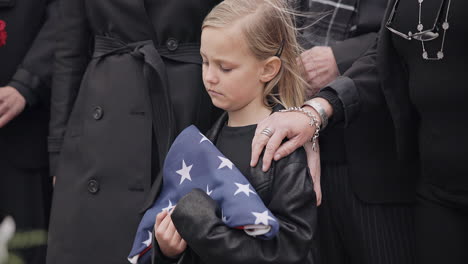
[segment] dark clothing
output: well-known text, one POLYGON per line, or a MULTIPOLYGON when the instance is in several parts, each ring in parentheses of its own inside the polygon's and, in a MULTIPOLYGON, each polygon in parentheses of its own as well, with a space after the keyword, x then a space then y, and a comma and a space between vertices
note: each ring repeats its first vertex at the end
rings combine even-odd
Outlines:
MULTIPOLYGON (((444 46, 444 60, 428 62, 422 59, 423 48, 419 42, 406 40, 396 35, 392 35, 392 42, 400 57, 403 60, 409 76, 408 85, 410 99, 418 115, 419 127, 419 149, 421 164, 421 173, 422 181, 430 183, 447 190, 465 192, 465 205, 468 206, 468 147, 468 126, 463 122, 468 114, 468 110, 462 107, 468 98, 468 90, 460 82, 460 77, 466 74, 465 62, 459 58, 468 58, 468 51, 464 42, 460 36, 465 36, 468 31, 468 25, 465 21, 465 9, 468 5, 461 1, 452 1, 449 13, 449 20, 450 26, 446 34, 444 46)), ((413 4, 407 1, 401 1, 398 6, 398 11, 394 19, 393 27, 402 32, 415 31, 414 26, 418 24, 418 3, 413 4)), ((422 8, 422 24, 428 27, 434 23, 441 1, 424 1, 422 8)), ((438 32, 442 35, 437 39, 426 43, 425 47, 430 57, 435 57, 442 44, 443 29, 438 32)), ((441 20, 445 20, 448 1, 446 0, 441 13, 441 20)))
POLYGON ((0 87, 9 85, 17 89, 22 96, 26 99, 27 105, 22 113, 0 130, 0 160, 8 160, 10 165, 19 168, 47 168, 48 164, 47 145, 47 126, 49 118, 49 107, 50 81, 52 73, 53 55, 55 48, 55 38, 57 18, 55 6, 57 1, 47 0, 28 1, 24 0, 0 1, 0 18, 6 22, 6 30, 8 34, 6 45, 0 48, 0 87))
MULTIPOLYGON (((277 218, 280 224, 280 229, 276 237, 271 240, 263 240, 247 235, 244 231, 230 228, 222 222, 219 208, 216 203, 202 191, 194 190, 179 201, 172 215, 173 222, 181 236, 188 243, 188 248, 176 263, 313 263, 317 263, 316 244, 316 226, 317 222, 316 203, 312 180, 308 170, 305 150, 301 148, 279 161, 273 163, 269 171, 264 173, 261 169, 261 163, 254 168, 250 168, 245 175, 269 209, 277 218)), ((228 128, 228 134, 224 126, 228 114, 224 114, 207 134, 207 138, 216 143, 220 141, 220 146, 227 158, 238 158, 241 151, 246 150, 243 154, 250 153, 250 146, 256 126, 237 128, 228 128), (226 144, 228 140, 239 144, 240 149, 226 149, 233 147, 226 144), (239 151, 233 155, 233 151, 239 151)), ((155 253, 156 263, 163 263, 168 260, 161 257, 161 252, 155 253)), ((240 164, 239 168, 248 168, 248 160, 246 164, 240 164)), ((241 162, 247 161, 241 158, 241 162)))
MULTIPOLYGON (((439 234, 462 233, 467 229, 463 225, 432 224, 455 215, 459 219, 464 219, 467 206, 467 158, 465 148, 466 140, 456 138, 459 131, 466 131, 459 115, 464 113, 462 109, 453 110, 457 103, 466 101, 466 92, 459 91, 464 75, 458 68, 463 62, 462 58, 466 57, 466 38, 457 38, 466 35, 466 26, 462 19, 467 2, 452 0, 449 19, 450 25, 445 42, 443 59, 438 61, 423 61, 421 44, 418 40, 398 40, 396 35, 384 28, 379 35, 378 44, 354 64, 343 76, 324 89, 336 92, 343 105, 347 134, 359 133, 366 140, 362 142, 349 142, 348 146, 358 143, 362 146, 370 143, 361 127, 370 121, 369 117, 374 116, 380 119, 380 124, 374 122, 372 126, 374 138, 380 138, 380 142, 388 142, 380 151, 388 153, 385 161, 378 156, 373 157, 388 166, 388 170, 382 170, 381 178, 392 179, 393 183, 384 188, 393 190, 396 195, 411 197, 418 193, 419 197, 425 201, 425 205, 418 204, 415 218, 417 263, 427 263, 424 256, 438 248, 450 248, 451 256, 459 262, 467 260, 462 256, 466 250, 450 243, 458 243, 456 236, 449 244, 445 239, 430 238, 433 244, 429 245, 427 234, 432 234, 434 227, 439 234), (453 132, 445 136, 451 138, 438 138, 437 133, 446 128, 453 132), (451 137, 457 145, 445 146, 439 145, 452 141, 451 137), (410 184, 418 179, 418 191, 410 184), (403 190, 398 186, 406 186, 407 193, 394 191, 403 190), (444 206, 446 210, 433 209, 444 206), (438 121, 440 116, 444 116, 443 121, 438 121), (451 153, 447 156, 440 156, 444 153, 451 153), (458 209, 452 210, 454 203, 458 209), (431 186, 429 193, 426 186, 431 186), (424 94, 419 89, 425 89, 424 94), (395 141, 394 145, 388 143, 395 141)), ((439 38, 425 43, 430 57, 434 57, 444 33, 439 28, 439 38)), ((400 31, 405 32, 415 19, 406 17, 399 21, 394 20, 393 28, 401 26, 400 31)), ((383 21, 387 21, 395 1, 391 1, 383 21)), ((414 14, 406 13, 406 16, 418 17, 418 7, 410 7, 414 14)), ((424 8, 429 8, 439 1, 423 1, 424 8)))
POLYGON ((407 264, 413 263, 414 252, 413 206, 406 204, 371 204, 361 201, 351 189, 351 181, 347 165, 326 163, 322 170, 321 184, 323 197, 321 205, 318 209, 319 223, 319 243, 322 263, 331 264, 341 264, 345 263, 356 264, 388 264, 392 263, 407 264))
POLYGON ((336 120, 335 126, 344 126, 345 151, 349 167, 349 172, 352 178, 352 188, 361 200, 372 203, 389 203, 412 202, 416 199, 414 190, 415 177, 418 173, 417 151, 410 146, 417 140, 413 132, 415 116, 407 97, 400 89, 391 92, 392 87, 405 87, 405 76, 397 56, 391 53, 393 49, 383 40, 391 34, 382 29, 379 40, 379 59, 377 68, 376 63, 377 54, 375 41, 369 50, 347 71, 326 87, 322 89, 320 93, 328 91, 340 98, 343 107, 342 120, 336 120), (383 80, 382 93, 379 87, 379 81, 383 80), (385 100, 384 93, 393 93, 385 100), (402 103, 396 100, 401 99, 402 103))
POLYGON ((441 200, 438 195, 438 190, 429 184, 425 184, 420 187, 420 191, 415 211, 415 222, 418 223, 415 227, 416 239, 416 257, 417 263, 426 264, 446 263, 455 264, 465 264, 468 258, 468 251, 465 249, 468 244, 468 208, 461 208, 456 205, 450 204, 445 200, 441 200))
POLYGON ((251 153, 251 142, 256 130, 256 125, 247 126, 243 127, 231 127, 224 125, 219 133, 216 143, 216 145, 221 152, 231 161, 232 161, 244 176, 250 175, 250 168, 251 170, 250 161, 250 156, 245 153, 251 153))
POLYGON ((345 72, 352 64, 357 59, 371 46, 378 31, 387 2, 386 0, 336 0, 328 1, 306 0, 301 0, 302 3, 300 7, 303 11, 316 13, 317 14, 301 22, 301 25, 306 28, 300 32, 300 42, 304 48, 309 49, 314 46, 330 46, 333 50, 339 69, 341 73, 345 72))
MULTIPOLYGON (((336 92, 344 107, 344 122, 348 125, 347 130, 351 133, 359 128, 363 121, 376 113, 381 112, 380 120, 390 116, 393 122, 381 127, 373 125, 376 134, 388 141, 393 138, 397 141, 393 152, 395 156, 386 162, 395 162, 392 176, 397 175, 407 175, 407 179, 419 179, 423 182, 428 181, 447 191, 451 191, 466 195, 468 168, 466 164, 466 139, 455 137, 461 132, 466 131, 464 124, 455 118, 464 114, 460 108, 454 109, 457 102, 461 103, 466 96, 466 92, 456 88, 462 75, 459 69, 464 53, 464 42, 452 39, 465 33, 467 26, 463 23, 456 23, 462 15, 464 2, 453 1, 451 11, 452 23, 448 31, 445 46, 445 57, 439 61, 425 61, 422 57, 422 49, 418 52, 417 47, 421 47, 421 43, 415 40, 410 41, 399 40, 387 29, 382 30, 379 38, 378 45, 373 48, 344 75, 324 89, 336 92), (450 93, 438 87, 445 87, 447 83, 452 83, 450 93), (443 129, 454 132, 439 139, 443 129), (427 76, 427 71, 435 73, 428 78, 421 77, 427 76), (427 89, 423 94, 419 89, 427 89), (442 115, 444 121, 439 121, 442 115), (452 142, 450 146, 443 145, 452 142), (433 174, 430 170, 436 170, 433 174)), ((440 38, 426 43, 427 48, 432 51, 439 48, 440 38)), ((385 17, 388 18, 390 7, 385 17)))
MULTIPOLYGON (((326 129, 320 133, 321 155, 322 162, 333 164, 350 164, 351 185, 352 189, 361 200, 370 203, 380 203, 407 202, 411 200, 404 185, 400 193, 391 191, 388 187, 399 183, 400 179, 383 179, 382 171, 387 171, 387 168, 394 167, 390 164, 383 164, 382 160, 391 158, 395 150, 390 148, 392 142, 383 142, 378 138, 372 128, 366 129, 373 123, 378 126, 385 121, 376 113, 375 117, 369 116, 367 121, 362 124, 360 133, 349 133, 341 119, 345 119, 347 111, 335 111, 329 126, 334 129, 326 129), (384 152, 381 147, 389 149, 384 152)), ((332 48, 339 70, 343 73, 374 44, 388 0, 374 1, 370 0, 326 1, 328 2, 310 0, 310 11, 317 12, 332 12, 316 24, 306 29, 303 35, 308 43, 308 47, 318 45, 328 45, 332 48), (315 33, 319 37, 314 37, 315 33)), ((333 101, 332 97, 336 97, 336 91, 330 89, 321 91, 317 96, 333 101)), ((339 100, 335 100, 334 109, 342 107, 343 103, 339 100)), ((352 108, 359 106, 351 102, 345 107, 352 108)))
POLYGON ((216 113, 204 89, 201 77, 201 59, 199 52, 202 19, 218 1, 131 1, 117 0, 111 1, 65 0, 60 2, 60 14, 63 19, 60 38, 57 45, 55 74, 53 79, 49 149, 52 153, 51 168, 57 179, 54 194, 49 236, 48 263, 126 263, 137 227, 142 215, 139 213, 152 185, 161 183, 161 178, 151 176, 156 174, 152 159, 157 158, 160 165, 175 134, 190 124, 196 124, 202 131, 206 131, 214 121, 216 113), (157 157, 152 156, 155 146, 157 157))
POLYGON ((0 1, 0 19, 5 21, 8 36, 5 46, 0 47, 0 87, 11 86, 16 89, 25 99, 27 104, 23 112, 0 129, 0 222, 4 215, 10 215, 14 218, 16 225, 16 237, 28 237, 28 234, 39 234, 39 238, 27 239, 27 243, 12 249, 12 253, 25 263, 32 264, 40 264, 45 262, 47 230, 52 192, 51 180, 48 174, 47 131, 49 116, 49 105, 50 81, 52 73, 53 55, 55 48, 55 38, 57 19, 56 13, 57 1, 51 0, 37 0, 33 1, 21 0, 0 1))
MULTIPOLYGON (((379 148, 392 143, 383 141, 374 134, 373 125, 378 125, 381 121, 378 116, 373 116, 361 124, 361 131, 353 133, 344 128, 342 120, 346 117, 343 104, 336 95, 336 90, 322 90, 317 96, 328 100, 333 106, 334 114, 330 120, 329 125, 320 135, 321 163, 322 170, 321 181, 323 196, 322 204, 319 208, 320 252, 323 263, 337 264, 348 263, 413 263, 414 258, 412 208, 410 204, 402 204, 411 200, 405 196, 406 181, 396 182, 385 172, 390 165, 383 166, 379 158, 385 159, 392 156, 392 151, 388 152, 379 148)), ((388 0, 362 0, 360 1, 317 1, 316 5, 328 6, 334 11, 330 18, 324 18, 328 23, 328 30, 323 42, 315 45, 331 45, 339 69, 342 74, 374 44, 388 0)))
POLYGON ((10 254, 14 255, 27 264, 43 264, 46 262, 47 230, 49 218, 52 195, 52 182, 47 169, 28 169, 12 167, 7 161, 0 160, 1 177, 0 178, 0 223, 4 215, 9 215, 13 217, 16 225, 16 233, 13 240, 20 241, 14 248, 10 248, 10 254))

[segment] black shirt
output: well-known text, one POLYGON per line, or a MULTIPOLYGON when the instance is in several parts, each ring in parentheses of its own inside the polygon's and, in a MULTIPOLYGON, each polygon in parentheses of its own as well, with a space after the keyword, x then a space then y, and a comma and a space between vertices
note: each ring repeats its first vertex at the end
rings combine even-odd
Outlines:
MULTIPOLYGON (((424 60, 422 56, 423 51, 421 42, 416 40, 407 40, 394 34, 392 38, 395 49, 404 62, 407 69, 409 78, 408 82, 410 99, 420 117, 419 126, 419 148, 421 160, 421 168, 423 181, 450 191, 468 191, 468 123, 468 110, 465 106, 468 101, 468 88, 464 79, 467 72, 464 59, 468 58, 468 52, 466 38, 468 31, 468 24, 465 19, 468 2, 461 0, 452 0, 449 12, 448 21, 450 26, 446 33, 443 51, 445 56, 442 60, 434 61, 424 60)), ((401 32, 417 32, 419 6, 418 1, 400 1, 392 27, 401 32)), ((424 0, 422 4, 421 21, 425 28, 431 28, 442 0, 424 0)), ((444 31, 440 28, 439 32, 440 36, 436 39, 425 43, 425 47, 428 52, 429 57, 435 57, 441 47, 444 31)), ((445 21, 446 9, 449 1, 445 0, 440 21, 445 21)))
POLYGON ((251 145, 255 132, 257 125, 252 125, 240 127, 230 127, 226 125, 223 127, 218 136, 217 140, 215 144, 222 153, 235 165, 246 178, 249 178, 250 174, 251 145))

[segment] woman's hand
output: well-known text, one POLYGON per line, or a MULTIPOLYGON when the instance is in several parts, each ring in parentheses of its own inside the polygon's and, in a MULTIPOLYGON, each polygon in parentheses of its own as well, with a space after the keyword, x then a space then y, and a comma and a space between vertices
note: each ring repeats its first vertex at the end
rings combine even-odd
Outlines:
POLYGON ((186 249, 187 245, 185 241, 181 237, 177 231, 172 221, 171 216, 167 211, 163 211, 156 216, 156 222, 154 227, 156 239, 163 254, 167 257, 171 258, 176 257, 182 253, 186 249))
POLYGON ((252 149, 251 166, 255 167, 264 148, 265 148, 265 152, 263 156, 263 171, 267 171, 270 167, 272 159, 278 160, 288 155, 310 140, 314 134, 315 130, 315 126, 309 126, 310 119, 302 113, 296 112, 276 112, 258 124, 252 143, 252 149), (269 136, 262 133, 266 129, 271 130, 271 135, 269 136), (282 144, 282 141, 286 138, 290 139, 282 144))
MULTIPOLYGON (((262 170, 267 171, 270 167, 272 159, 278 160, 290 154, 298 148, 302 146, 313 137, 315 130, 315 126, 310 126, 310 118, 299 112, 276 112, 258 124, 252 143, 251 167, 255 167, 264 148, 265 152, 263 156, 263 165, 262 170), (268 133, 261 133, 267 128, 268 133), (285 138, 290 139, 282 144, 285 138)), ((333 108, 327 100, 322 98, 313 98, 312 100, 321 104, 325 111, 329 119, 333 114, 333 108)), ((304 109, 313 113, 318 119, 320 125, 322 122, 320 116, 311 106, 305 106, 304 109)))

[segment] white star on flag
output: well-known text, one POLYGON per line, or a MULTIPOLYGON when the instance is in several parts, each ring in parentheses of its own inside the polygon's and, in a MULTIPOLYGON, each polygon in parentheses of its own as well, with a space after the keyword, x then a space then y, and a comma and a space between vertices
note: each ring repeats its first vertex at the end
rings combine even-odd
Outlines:
POLYGON ((213 191, 214 190, 209 190, 209 186, 207 185, 206 191, 207 195, 209 195, 210 196, 213 191))
POLYGON ((206 137, 206 136, 201 133, 199 133, 202 137, 202 138, 199 143, 201 143, 205 141, 212 142, 207 138, 206 137))
POLYGON ((222 161, 218 168, 219 169, 223 169, 221 168, 227 167, 232 170, 233 163, 228 159, 220 156, 217 157, 222 161))
POLYGON ((128 258, 128 261, 132 264, 137 264, 138 260, 140 256, 141 255, 137 255, 131 258, 128 258))
POLYGON ((238 188, 234 194, 234 196, 237 195, 237 194, 242 192, 248 196, 250 196, 250 193, 257 194, 249 188, 250 184, 245 184, 245 185, 237 183, 234 184, 236 184, 238 188))
POLYGON ((256 225, 259 224, 268 225, 268 220, 272 220, 275 221, 275 219, 268 215, 268 210, 267 210, 262 213, 254 212, 251 213, 256 217, 255 223, 256 225))
POLYGON ((152 241, 152 234, 149 230, 148 232, 149 236, 148 240, 141 242, 144 244, 148 247, 151 245, 152 241))
POLYGON ((164 211, 171 212, 172 209, 176 207, 173 205, 172 204, 171 200, 169 200, 169 205, 161 210, 164 211))
POLYGON ((183 183, 185 179, 187 179, 191 181, 190 171, 193 165, 187 166, 184 160, 183 159, 182 167, 183 168, 175 172, 179 173, 178 174, 182 176, 180 182, 181 185, 183 183))

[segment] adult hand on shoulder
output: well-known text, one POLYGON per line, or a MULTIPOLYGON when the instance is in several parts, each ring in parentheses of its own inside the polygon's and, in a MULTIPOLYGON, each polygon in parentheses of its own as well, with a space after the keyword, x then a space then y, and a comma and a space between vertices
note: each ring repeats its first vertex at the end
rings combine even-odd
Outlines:
POLYGON ((263 157, 263 171, 267 171, 270 167, 272 159, 278 160, 290 154, 311 139, 315 131, 315 127, 309 125, 310 119, 302 113, 296 112, 276 112, 258 124, 252 143, 252 149, 251 166, 255 167, 264 148, 265 150, 263 157), (271 134, 269 137, 261 132, 266 129, 271 130, 271 134), (283 143, 281 142, 286 138, 290 139, 283 143))
POLYGON ((306 51, 301 54, 301 58, 305 68, 306 72, 306 79, 309 85, 306 93, 308 97, 315 95, 320 89, 324 87, 329 83, 336 79, 340 75, 339 70, 332 50, 330 47, 320 46, 316 46, 306 51))
POLYGON ((4 127, 8 123, 23 111, 26 105, 26 101, 24 97, 14 88, 10 86, 0 87, 0 128, 4 127))
POLYGON ((171 215, 167 211, 163 211, 157 215, 156 220, 154 227, 155 233, 155 237, 163 254, 167 257, 171 258, 176 257, 180 254, 186 249, 187 245, 185 241, 181 237, 177 231, 172 221, 171 215))

